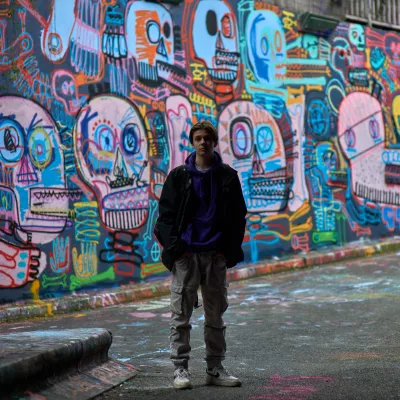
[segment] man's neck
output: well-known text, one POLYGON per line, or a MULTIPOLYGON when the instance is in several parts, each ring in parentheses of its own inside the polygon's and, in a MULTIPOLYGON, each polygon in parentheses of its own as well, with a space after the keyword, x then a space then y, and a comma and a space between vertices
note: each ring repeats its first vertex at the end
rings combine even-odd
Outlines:
POLYGON ((197 154, 196 153, 195 165, 201 169, 207 169, 211 167, 213 163, 213 155, 212 155, 209 157, 203 157, 197 154))

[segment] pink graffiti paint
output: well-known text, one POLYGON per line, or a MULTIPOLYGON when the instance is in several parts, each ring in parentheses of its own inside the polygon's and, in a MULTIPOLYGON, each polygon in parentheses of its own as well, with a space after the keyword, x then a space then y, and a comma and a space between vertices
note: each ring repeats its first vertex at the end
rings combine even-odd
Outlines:
POLYGON ((308 396, 319 391, 317 387, 312 384, 306 384, 310 381, 313 383, 324 382, 326 383, 334 381, 334 378, 325 376, 296 376, 282 377, 279 375, 272 375, 269 380, 269 385, 258 387, 258 389, 262 389, 270 391, 274 391, 274 393, 268 393, 249 397, 249 399, 282 400, 296 400, 307 399, 308 396))
POLYGON ((144 318, 142 319, 152 318, 156 317, 158 314, 153 313, 149 312, 145 312, 141 313, 142 312, 138 312, 134 313, 130 313, 131 316, 138 318, 144 318))

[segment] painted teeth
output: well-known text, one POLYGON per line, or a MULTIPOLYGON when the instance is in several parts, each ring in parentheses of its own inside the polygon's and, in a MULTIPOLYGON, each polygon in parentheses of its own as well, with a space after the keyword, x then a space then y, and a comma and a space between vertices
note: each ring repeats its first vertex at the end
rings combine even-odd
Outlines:
POLYGON ((250 197, 265 197, 273 199, 287 199, 288 195, 286 188, 288 181, 287 179, 273 179, 263 179, 253 180, 250 182, 250 197))
POLYGON ((227 70, 221 70, 209 69, 208 71, 210 75, 212 78, 227 81, 233 81, 235 80, 237 75, 237 71, 227 70))
POLYGON ((216 57, 215 64, 218 66, 225 65, 237 67, 238 65, 238 61, 234 59, 227 59, 219 57, 216 57))
POLYGON ((135 209, 137 210, 115 211, 105 211, 105 222, 107 226, 113 229, 119 229, 128 230, 138 228, 146 221, 148 214, 148 209, 135 209))
POLYGON ((235 52, 232 52, 220 50, 216 50, 215 55, 218 56, 234 59, 238 60, 237 59, 239 58, 239 54, 235 52))
POLYGON ((157 184, 164 184, 166 179, 166 178, 165 174, 164 174, 157 172, 154 175, 156 185, 157 184))
POLYGON ((81 197, 82 193, 81 191, 77 190, 71 190, 71 191, 64 189, 55 189, 53 190, 39 190, 32 192, 32 194, 36 199, 41 200, 45 199, 49 200, 54 199, 54 198, 58 200, 60 199, 64 199, 68 198, 72 200, 77 200, 81 197))
POLYGON ((143 62, 139 62, 138 64, 139 70, 138 68, 139 75, 142 79, 154 81, 158 81, 158 77, 157 68, 153 67, 148 64, 143 62))

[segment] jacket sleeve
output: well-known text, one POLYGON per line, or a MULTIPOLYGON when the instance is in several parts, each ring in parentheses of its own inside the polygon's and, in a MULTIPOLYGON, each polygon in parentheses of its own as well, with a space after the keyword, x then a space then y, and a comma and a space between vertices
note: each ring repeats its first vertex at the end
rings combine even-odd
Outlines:
POLYGON ((236 216, 237 236, 237 243, 241 246, 244 238, 246 225, 246 221, 247 209, 244 198, 240 181, 238 176, 236 175, 233 182, 235 195, 234 196, 235 201, 234 208, 237 211, 233 214, 236 216))
POLYGON ((174 182, 174 174, 172 170, 168 175, 163 187, 159 203, 159 215, 155 226, 154 233, 163 248, 166 249, 176 245, 178 240, 178 231, 176 225, 176 220, 178 212, 178 196, 179 190, 176 186, 176 182, 174 182))
POLYGON ((243 251, 241 247, 244 238, 246 226, 246 221, 247 209, 244 198, 240 182, 239 177, 236 175, 232 183, 232 197, 231 195, 232 207, 233 212, 232 215, 233 219, 232 223, 233 231, 232 229, 231 244, 232 253, 227 258, 228 268, 234 266, 239 262, 243 261, 244 257, 243 251))

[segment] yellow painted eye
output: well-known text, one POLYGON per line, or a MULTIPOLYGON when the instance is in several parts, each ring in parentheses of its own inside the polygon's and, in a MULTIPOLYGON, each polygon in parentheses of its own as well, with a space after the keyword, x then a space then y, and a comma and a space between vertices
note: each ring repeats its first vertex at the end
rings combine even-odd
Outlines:
POLYGON ((31 134, 29 138, 29 150, 32 162, 37 168, 42 169, 46 168, 52 160, 52 147, 51 140, 46 130, 42 127, 37 127, 31 134))

